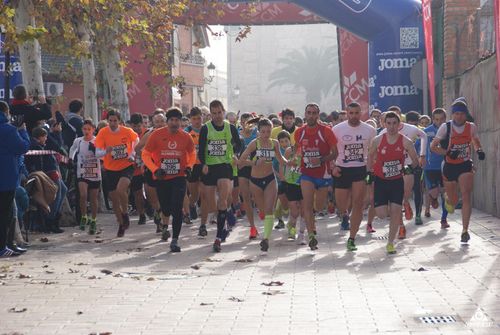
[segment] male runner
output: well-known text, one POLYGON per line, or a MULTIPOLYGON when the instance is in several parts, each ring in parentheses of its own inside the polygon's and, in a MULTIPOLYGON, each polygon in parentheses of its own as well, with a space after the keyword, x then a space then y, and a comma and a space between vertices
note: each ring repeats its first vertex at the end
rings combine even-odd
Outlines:
POLYGON ((312 250, 316 250, 318 242, 316 236, 316 231, 314 219, 314 201, 316 196, 316 203, 325 204, 329 185, 331 184, 331 177, 328 172, 328 168, 329 162, 336 158, 337 154, 336 144, 337 140, 329 127, 318 122, 320 110, 319 106, 315 103, 308 103, 305 109, 305 116, 306 124, 295 132, 295 147, 302 153, 301 166, 301 188, 303 196, 302 206, 304 218, 306 222, 309 238, 309 246, 312 250))
POLYGON ((463 227, 461 237, 461 243, 467 243, 470 238, 468 230, 472 208, 471 199, 471 195, 473 187, 473 164, 471 156, 471 143, 475 148, 479 160, 485 160, 485 153, 482 151, 475 124, 466 120, 469 113, 467 105, 462 101, 456 101, 452 106, 452 120, 446 123, 441 125, 434 139, 431 144, 431 150, 438 154, 445 155, 445 162, 442 170, 446 194, 445 199, 446 210, 452 214, 459 199, 458 194, 459 189, 462 196, 462 223, 463 227))
POLYGON ((361 107, 358 103, 354 102, 348 105, 347 110, 347 120, 333 127, 333 131, 337 140, 337 145, 338 155, 335 166, 332 169, 332 175, 336 178, 335 183, 335 198, 340 212, 343 216, 341 226, 343 230, 349 230, 349 215, 348 211, 350 203, 352 207, 350 217, 350 236, 347 242, 347 249, 354 252, 357 248, 354 241, 360 225, 363 215, 364 200, 366 192, 366 161, 368 153, 369 145, 376 134, 376 130, 361 120, 361 107))
MULTIPOLYGON (((143 177, 144 169, 143 164, 141 156, 136 154, 135 157, 134 171, 130 186, 130 190, 134 196, 134 200, 136 209, 139 216, 138 225, 142 225, 146 224, 145 206, 144 189, 144 175, 143 177)), ((136 133, 139 137, 139 142, 145 132, 145 128, 143 126, 143 116, 140 114, 132 114, 130 118, 130 123, 131 127, 136 133)))
POLYGON ((182 113, 176 106, 168 110, 166 114, 168 126, 157 130, 150 135, 147 143, 142 152, 142 158, 147 167, 152 171, 157 182, 156 187, 162 211, 165 216, 172 216, 172 239, 170 245, 170 249, 173 253, 182 251, 178 244, 178 240, 182 226, 183 206, 184 195, 186 192, 186 176, 196 160, 196 153, 194 143, 190 135, 181 129, 182 113))
POLYGON ((199 161, 203 164, 202 171, 202 181, 204 185, 205 198, 210 198, 215 199, 216 189, 218 193, 217 209, 218 207, 217 222, 217 234, 213 245, 213 249, 216 253, 221 251, 221 242, 226 236, 227 232, 225 228, 225 224, 228 206, 228 197, 231 191, 233 172, 232 162, 237 160, 235 154, 240 151, 241 145, 237 128, 224 119, 225 108, 220 100, 213 100, 210 104, 211 121, 202 126, 200 133, 198 155, 199 161))
MULTIPOLYGON (((202 165, 198 158, 197 158, 192 170, 191 174, 188 178, 189 202, 189 214, 192 220, 198 219, 197 210, 196 205, 199 199, 200 195, 201 175, 202 165)), ((202 125, 202 114, 201 110, 197 107, 193 107, 190 112, 189 116, 191 124, 184 130, 189 134, 190 134, 193 140, 197 151, 198 151, 199 136, 202 125)))
POLYGON ((96 155, 100 157, 104 156, 103 167, 104 165, 105 176, 114 210, 119 226, 117 237, 123 237, 130 224, 128 213, 128 191, 134 170, 135 152, 134 147, 138 144, 139 140, 138 136, 132 129, 120 125, 121 119, 121 115, 119 111, 110 108, 107 115, 108 125, 100 130, 95 140, 96 151, 96 155))

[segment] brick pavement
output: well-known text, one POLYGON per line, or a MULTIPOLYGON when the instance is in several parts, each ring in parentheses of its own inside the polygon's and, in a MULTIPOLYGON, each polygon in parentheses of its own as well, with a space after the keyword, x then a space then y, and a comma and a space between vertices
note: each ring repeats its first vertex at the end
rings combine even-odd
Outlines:
MULTIPOLYGON (((286 240, 285 232, 274 231, 270 249, 266 255, 260 252, 257 241, 248 242, 245 222, 239 223, 218 255, 211 251, 212 240, 196 239, 197 226, 184 226, 180 243, 184 250, 179 254, 168 253, 168 244, 159 242, 159 235, 154 234, 154 225, 136 226, 137 218, 133 218, 131 228, 124 239, 116 239, 112 215, 100 216, 102 232, 98 237, 90 237, 71 227, 61 236, 49 235, 46 243, 39 241, 41 235, 33 235, 32 248, 26 256, 0 262, 0 334, 84 334, 109 332, 116 334, 406 334, 500 334, 500 260, 500 219, 474 210, 470 245, 466 248, 459 243, 460 227, 457 214, 450 216, 451 228, 446 231, 440 229, 438 219, 424 219, 424 226, 408 225, 408 239, 397 244, 398 255, 386 256, 384 238, 388 227, 384 221, 376 221, 377 232, 370 237, 363 230, 357 240, 358 252, 345 252, 346 233, 340 231, 338 218, 318 220, 319 250, 313 252, 286 240), (423 324, 418 317, 451 315, 456 321, 448 324, 423 324), (261 285, 273 281, 283 282, 282 286, 268 287, 261 285), (112 271, 108 275, 100 270, 112 271)), ((213 225, 209 230, 209 237, 213 237, 216 231, 213 225)))

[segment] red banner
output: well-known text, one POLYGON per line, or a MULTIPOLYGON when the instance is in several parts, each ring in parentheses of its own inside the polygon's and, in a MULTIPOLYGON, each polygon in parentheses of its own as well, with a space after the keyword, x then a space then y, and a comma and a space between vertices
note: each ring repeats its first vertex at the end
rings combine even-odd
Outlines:
POLYGON ((436 107, 435 84, 434 60, 433 53, 433 37, 432 23, 431 4, 431 0, 422 0, 423 24, 424 35, 427 64, 428 84, 428 88, 430 96, 431 107, 432 111, 436 107))
POLYGON ((498 101, 499 111, 500 109, 500 0, 495 0, 494 5, 495 30, 496 38, 496 48, 497 70, 497 76, 498 88, 497 90, 499 95, 498 97, 498 101))
POLYGON ((338 40, 341 81, 342 87, 342 102, 344 109, 350 102, 356 102, 360 104, 363 114, 363 119, 367 119, 369 111, 369 83, 368 79, 369 75, 368 68, 368 43, 355 35, 338 27, 338 40))

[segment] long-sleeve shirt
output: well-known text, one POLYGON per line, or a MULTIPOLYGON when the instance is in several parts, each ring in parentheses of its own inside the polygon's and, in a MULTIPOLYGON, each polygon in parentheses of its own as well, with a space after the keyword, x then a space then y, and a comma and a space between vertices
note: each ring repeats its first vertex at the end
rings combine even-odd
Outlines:
MULTIPOLYGON (((201 163, 201 164, 205 164, 205 154, 207 143, 208 128, 207 125, 203 125, 200 131, 199 143, 198 152, 198 157, 201 163)), ((238 131, 235 126, 231 124, 230 127, 232 138, 231 143, 233 146, 233 152, 237 153, 241 151, 241 143, 238 131)), ((214 129, 218 131, 223 131, 225 125, 219 126, 215 125, 211 120, 214 129)))

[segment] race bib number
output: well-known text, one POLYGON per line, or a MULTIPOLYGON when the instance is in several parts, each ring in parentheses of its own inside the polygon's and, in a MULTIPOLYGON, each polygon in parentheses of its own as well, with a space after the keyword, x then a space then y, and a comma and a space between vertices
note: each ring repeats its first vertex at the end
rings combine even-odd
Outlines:
POLYGON ((469 144, 467 143, 463 143, 465 144, 454 144, 451 149, 453 151, 458 151, 458 154, 457 159, 462 159, 467 160, 469 157, 469 144))
POLYGON ((320 158, 320 154, 319 151, 305 151, 304 154, 303 159, 305 168, 317 168, 321 166, 321 162, 315 164, 312 162, 311 161, 312 158, 320 158))
POLYGON ((384 164, 382 168, 382 172, 383 172, 385 178, 389 178, 394 177, 400 175, 403 168, 402 163, 398 160, 393 160, 395 161, 390 161, 384 162, 384 164))
POLYGON ((275 153, 274 150, 268 149, 257 149, 256 152, 256 158, 265 159, 263 160, 269 161, 273 161, 271 160, 275 157, 275 153))
POLYGON ((179 159, 178 159, 172 158, 174 159, 162 159, 161 164, 161 168, 165 171, 167 175, 175 175, 179 174, 180 170, 180 163, 179 159))
POLYGON ((111 156, 113 160, 117 160, 127 158, 128 156, 127 150, 127 146, 125 144, 121 144, 123 145, 113 146, 111 153, 111 156))
POLYGON ((84 163, 80 164, 81 174, 81 178, 86 179, 97 179, 99 176, 98 171, 99 167, 97 159, 87 159, 84 163))
POLYGON ((343 161, 344 163, 355 162, 364 162, 363 145, 362 143, 355 143, 351 144, 346 144, 344 148, 344 157, 343 161))
POLYGON ((135 158, 135 163, 138 168, 139 166, 139 168, 144 166, 144 165, 141 155, 136 155, 135 158))
POLYGON ((221 157, 226 155, 227 147, 227 145, 226 140, 210 140, 207 145, 208 153, 208 155, 213 156, 217 156, 221 157))

